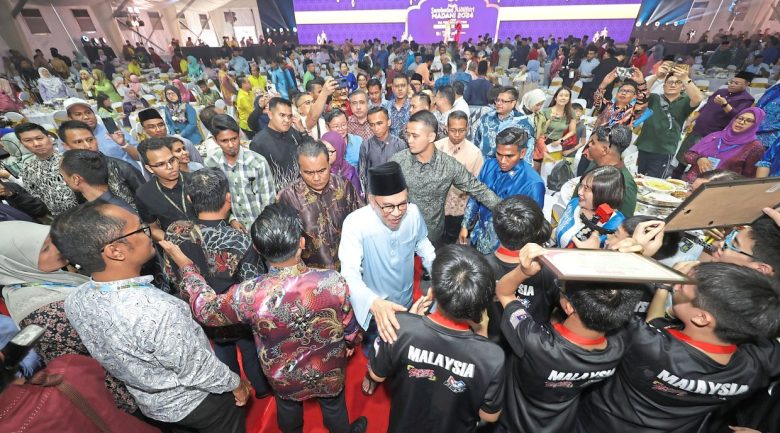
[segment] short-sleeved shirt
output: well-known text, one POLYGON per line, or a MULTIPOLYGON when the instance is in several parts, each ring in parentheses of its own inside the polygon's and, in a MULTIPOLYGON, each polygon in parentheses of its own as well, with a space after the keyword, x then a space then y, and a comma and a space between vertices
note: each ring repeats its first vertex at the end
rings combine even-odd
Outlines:
POLYGON ((642 130, 636 142, 637 149, 650 153, 669 155, 675 154, 682 134, 682 128, 686 119, 697 107, 690 107, 690 98, 684 94, 673 101, 669 101, 664 95, 650 94, 648 106, 654 113, 642 125, 642 130), (664 109, 665 104, 668 108, 664 109))
POLYGON ((396 317, 400 326, 397 342, 389 345, 377 337, 370 354, 370 368, 377 376, 389 378, 392 396, 390 419, 388 433, 424 432, 431 433, 462 433, 475 431, 480 409, 487 413, 496 413, 500 411, 503 403, 505 381, 504 370, 504 354, 498 346, 469 330, 465 331, 451 329, 440 325, 428 318, 406 313, 398 313, 396 317))
POLYGON ((166 230, 171 223, 178 220, 188 220, 193 221, 197 216, 183 189, 185 184, 190 174, 182 173, 182 177, 172 189, 167 188, 159 184, 155 177, 140 187, 136 192, 136 204, 140 218, 146 223, 150 223, 158 222, 162 230, 166 230))
POLYGON ((703 352, 674 336, 666 321, 657 320, 650 324, 635 318, 628 327, 631 337, 631 342, 613 378, 584 399, 577 418, 586 432, 679 433, 695 432, 707 414, 730 401, 743 398, 767 385, 771 377, 780 373, 780 342, 766 340, 755 343, 741 344, 726 365, 717 363, 703 352))
MULTIPOLYGON (((550 322, 538 322, 524 309, 521 301, 514 301, 507 304, 501 323, 501 329, 511 347, 514 356, 510 373, 505 406, 501 424, 510 432, 569 432, 573 430, 580 396, 586 388, 609 378, 614 374, 627 345, 627 334, 624 330, 608 335, 605 349, 588 350, 578 346, 561 336, 550 322)), ((603 429, 599 431, 631 431, 603 429)))

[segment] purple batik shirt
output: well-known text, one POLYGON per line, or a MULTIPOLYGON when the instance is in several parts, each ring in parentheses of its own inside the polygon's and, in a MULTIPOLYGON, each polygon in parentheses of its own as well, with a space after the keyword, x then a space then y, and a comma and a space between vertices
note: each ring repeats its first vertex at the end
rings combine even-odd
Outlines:
POLYGON ((733 94, 729 93, 728 89, 720 89, 709 97, 707 103, 700 109, 700 114, 695 123, 693 133, 703 137, 711 133, 724 129, 734 117, 743 110, 753 105, 755 99, 746 91, 733 94), (731 111, 726 113, 721 106, 714 102, 714 98, 719 95, 724 97, 732 107, 731 111))

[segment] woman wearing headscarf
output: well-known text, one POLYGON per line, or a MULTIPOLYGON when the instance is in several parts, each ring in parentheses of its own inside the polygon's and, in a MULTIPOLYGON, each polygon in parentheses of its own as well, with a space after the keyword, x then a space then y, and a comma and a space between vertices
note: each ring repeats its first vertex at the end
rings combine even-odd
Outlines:
POLYGON ((188 103, 195 100, 195 99, 191 93, 187 88, 187 87, 183 85, 182 81, 178 79, 173 79, 172 84, 178 89, 181 96, 182 101, 188 103))
POLYGON ((746 177, 756 177, 756 164, 762 157, 764 153, 764 147, 756 135, 759 127, 765 116, 764 110, 757 107, 750 107, 740 112, 723 130, 712 133, 704 137, 685 154, 685 162, 690 165, 689 171, 685 174, 684 181, 693 182, 701 173, 716 169, 731 171, 746 177))
POLYGON ((67 91, 66 87, 60 78, 52 76, 48 69, 42 67, 37 70, 40 76, 37 87, 41 97, 44 102, 49 101, 55 98, 67 98, 67 91))
POLYGON ((201 79, 205 78, 204 72, 201 67, 197 59, 193 56, 188 56, 187 59, 188 64, 187 71, 190 83, 194 83, 201 79))
POLYGON ((0 112, 17 111, 22 109, 23 105, 12 88, 9 81, 4 78, 0 78, 0 112))
POLYGON ((131 88, 129 88, 125 95, 123 102, 123 111, 125 115, 125 125, 129 127, 130 125, 129 121, 131 113, 149 107, 149 103, 143 98, 139 96, 137 92, 131 88))
POLYGON ((117 76, 111 81, 120 97, 124 98, 128 88, 125 83, 129 81, 129 73, 127 76, 127 80, 122 76, 117 76))
POLYGON ((539 171, 543 159, 546 152, 546 146, 544 142, 544 133, 546 126, 546 120, 542 110, 544 102, 546 101, 546 96, 543 90, 539 89, 534 89, 524 95, 521 101, 521 109, 524 114, 528 116, 534 128, 533 132, 535 141, 533 157, 535 170, 539 171))
POLYGON ((86 97, 89 98, 94 95, 94 80, 91 74, 85 69, 79 70, 79 75, 82 89, 86 97))
POLYGON ((173 85, 169 85, 164 88, 164 93, 166 101, 165 112, 165 120, 168 130, 172 134, 178 134, 185 138, 189 139, 195 146, 202 142, 202 137, 198 129, 197 122, 198 120, 196 111, 190 104, 183 101, 179 89, 173 85))
POLYGON ((99 69, 95 69, 91 72, 94 79, 94 94, 103 93, 107 95, 112 102, 121 102, 122 98, 117 91, 114 86, 103 71, 99 69))
POLYGON ((138 76, 133 74, 129 76, 129 81, 128 88, 129 90, 133 90, 136 94, 138 96, 144 94, 143 86, 138 76))
MULTIPOLYGON (((90 356, 76 332, 69 323, 64 311, 64 298, 77 287, 89 281, 89 277, 61 270, 67 263, 49 237, 50 226, 18 221, 0 222, 0 265, 0 286, 4 286, 3 297, 12 319, 22 328, 31 324, 35 324, 44 328, 44 333, 35 350, 46 364, 59 356, 74 353, 90 356)), ((136 403, 123 384, 107 374, 106 384, 111 392, 118 407, 131 413, 137 409, 136 403)))
POLYGON ((351 183, 360 196, 364 199, 364 195, 359 177, 356 170, 353 166, 346 162, 345 158, 346 144, 344 139, 338 132, 332 131, 322 135, 322 140, 328 149, 331 173, 339 175, 351 183))
POLYGON ((764 110, 766 115, 757 132, 757 137, 765 147, 766 151, 762 159, 757 164, 757 173, 755 177, 780 176, 780 83, 777 83, 767 90, 755 105, 764 110))

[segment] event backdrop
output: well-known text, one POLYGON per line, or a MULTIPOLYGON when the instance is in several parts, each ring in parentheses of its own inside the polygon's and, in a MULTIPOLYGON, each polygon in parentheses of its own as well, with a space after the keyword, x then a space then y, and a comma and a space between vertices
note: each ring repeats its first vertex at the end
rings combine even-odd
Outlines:
POLYGON ((619 42, 626 41, 631 34, 642 0, 293 0, 296 26, 300 44, 314 44, 326 39, 339 43, 348 37, 356 41, 377 38, 388 42, 392 36, 411 39, 423 43, 430 43, 455 38, 459 24, 461 42, 485 34, 502 39, 517 35, 537 37, 551 35, 564 37, 571 34, 579 37, 604 32, 619 42))

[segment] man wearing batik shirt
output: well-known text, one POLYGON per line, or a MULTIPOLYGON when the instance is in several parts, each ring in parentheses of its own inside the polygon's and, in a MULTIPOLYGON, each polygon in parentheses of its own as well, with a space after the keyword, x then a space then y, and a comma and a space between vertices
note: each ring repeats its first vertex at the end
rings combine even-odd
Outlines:
POLYGON ((68 320, 90 353, 108 372, 126 385, 144 415, 155 420, 200 432, 240 433, 245 431, 245 413, 237 407, 245 404, 249 395, 250 387, 215 356, 202 329, 194 320, 187 303, 151 285, 152 276, 141 276, 141 267, 155 256, 155 251, 149 226, 141 222, 138 216, 120 207, 97 200, 70 210, 55 219, 51 231, 52 241, 64 258, 91 276, 91 280, 72 291, 65 299, 64 308, 68 320))
POLYGON ((362 138, 364 142, 373 136, 373 133, 367 119, 367 114, 369 109, 368 102, 368 94, 363 90, 360 89, 355 91, 349 96, 350 104, 350 108, 352 112, 348 119, 348 133, 362 138))
POLYGON ((338 250, 341 237, 342 225, 346 216, 362 206, 361 200, 351 183, 339 175, 331 174, 327 148, 320 142, 309 138, 304 140, 297 150, 297 154, 300 177, 279 193, 279 202, 284 203, 297 210, 304 224, 304 235, 306 242, 301 259, 306 265, 316 268, 340 270, 340 263, 338 259, 338 250))
MULTIPOLYGON (((225 293, 232 285, 255 278, 266 272, 262 258, 251 247, 251 240, 248 234, 229 225, 228 220, 231 208, 231 199, 228 186, 228 180, 224 173, 214 168, 204 168, 192 174, 185 187, 197 217, 194 221, 179 220, 167 227, 165 239, 179 246, 186 255, 191 258, 210 286, 218 293, 225 293)), ((234 372, 240 374, 236 348, 240 348, 243 369, 258 396, 270 394, 270 388, 261 368, 257 355, 257 351, 250 328, 245 323, 230 326, 205 328, 206 335, 213 341, 215 355, 234 372)), ((168 274, 181 290, 181 281, 176 274, 168 274)))
POLYGON ((396 75, 393 80, 393 92, 395 99, 389 102, 390 133, 395 136, 402 139, 405 137, 406 125, 410 116, 410 103, 408 95, 409 80, 406 75, 396 75))
POLYGON ((533 167, 533 162, 532 158, 535 145, 534 139, 535 135, 535 131, 532 123, 527 116, 516 110, 515 106, 519 95, 517 90, 512 87, 503 87, 495 100, 495 108, 482 116, 479 120, 476 130, 474 134, 473 141, 482 151, 483 155, 487 158, 494 157, 496 149, 496 136, 498 132, 508 127, 513 126, 519 127, 525 129, 529 135, 526 154, 524 160, 533 167))
POLYGON ((60 173, 60 166, 62 155, 56 152, 53 143, 53 139, 43 127, 34 123, 25 123, 15 127, 15 134, 23 146, 31 152, 35 157, 30 159, 23 167, 21 174, 25 189, 33 196, 41 200, 46 206, 51 214, 55 216, 77 205, 76 195, 67 186, 60 173))
MULTIPOLYGON (((474 433, 478 421, 495 422, 501 413, 505 389, 504 358, 502 350, 484 337, 486 322, 485 311, 494 296, 495 281, 490 267, 481 255, 468 246, 450 245, 441 249, 433 263, 430 292, 437 305, 436 311, 427 316, 399 312, 397 317, 400 327, 397 340, 392 344, 377 339, 370 352, 369 371, 363 383, 364 392, 372 394, 377 383, 389 379, 391 383, 391 406, 389 432, 474 433)), ((413 312, 420 314, 425 309, 426 296, 413 306, 413 312)))
MULTIPOLYGON (((566 317, 561 323, 541 320, 531 314, 534 298, 518 299, 517 292, 522 283, 541 273, 541 264, 535 260, 547 251, 537 244, 529 243, 519 252, 519 265, 498 281, 496 295, 504 310, 500 320, 502 333, 511 348, 513 359, 503 416, 500 422, 503 432, 538 433, 569 432, 573 430, 580 396, 587 388, 611 377, 630 341, 624 327, 633 315, 633 310, 643 293, 643 286, 635 284, 567 281, 564 293, 560 295, 559 304, 566 317)), ((631 431, 606 429, 598 431, 631 431)))
MULTIPOLYGON (((241 322, 250 324, 254 333, 263 369, 274 390, 277 408, 277 422, 283 432, 303 431, 303 400, 317 399, 322 409, 324 422, 330 431, 349 432, 350 428, 344 394, 345 369, 348 357, 360 341, 361 335, 349 301, 349 291, 346 281, 336 271, 309 269, 300 259, 304 246, 303 225, 295 210, 283 204, 273 204, 266 207, 252 226, 253 245, 271 266, 268 274, 232 287, 224 294, 218 295, 210 288, 189 259, 174 248, 169 252, 181 270, 195 319, 208 326, 222 326, 241 322)), ((360 425, 350 431, 365 431, 366 419, 362 416, 355 423, 360 425)))
POLYGON ((265 157, 249 149, 244 148, 240 143, 240 129, 238 124, 232 117, 223 114, 214 116, 211 123, 211 130, 220 149, 207 157, 206 166, 222 170, 228 178, 230 187, 233 213, 247 231, 264 207, 275 200, 276 188, 271 169, 265 157))
POLYGON ((675 284, 672 293, 673 314, 683 325, 677 325, 664 319, 669 291, 659 287, 647 311, 647 323, 636 318, 626 328, 632 340, 614 376, 585 399, 580 406, 576 431, 586 433, 608 432, 675 433, 696 432, 709 414, 728 403, 745 397, 767 386, 780 372, 780 344, 775 338, 780 330, 778 325, 780 290, 777 280, 745 267, 724 263, 687 263, 678 266, 678 270, 688 275, 696 284, 675 284))

